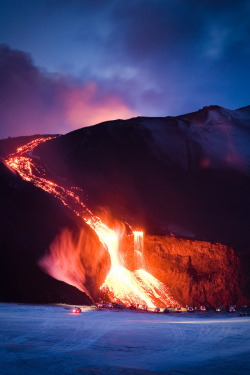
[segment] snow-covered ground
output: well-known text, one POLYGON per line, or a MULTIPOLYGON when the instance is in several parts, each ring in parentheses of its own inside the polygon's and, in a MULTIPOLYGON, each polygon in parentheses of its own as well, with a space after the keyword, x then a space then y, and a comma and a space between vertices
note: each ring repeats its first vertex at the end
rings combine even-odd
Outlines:
POLYGON ((64 374, 119 375, 188 374, 219 374, 250 375, 250 317, 241 317, 237 314, 206 312, 184 313, 156 314, 145 312, 123 311, 97 311, 86 307, 80 315, 72 314, 70 308, 65 306, 49 306, 6 304, 0 304, 0 375, 31 375, 64 374))

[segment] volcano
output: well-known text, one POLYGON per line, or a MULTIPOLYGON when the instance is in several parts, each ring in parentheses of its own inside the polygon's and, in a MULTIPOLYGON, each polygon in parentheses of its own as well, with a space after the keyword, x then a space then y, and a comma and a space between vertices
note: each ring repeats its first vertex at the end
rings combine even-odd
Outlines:
MULTIPOLYGON (((38 145, 30 154, 33 160, 40 160, 47 178, 66 189, 77 188, 82 199, 90 211, 101 217, 107 216, 107 212, 126 226, 145 230, 145 262, 151 274, 164 284, 170 287, 175 298, 182 303, 205 303, 209 305, 237 303, 248 303, 250 298, 250 283, 248 268, 250 263, 248 246, 249 242, 248 225, 250 217, 250 200, 249 196, 250 176, 250 107, 230 110, 216 106, 208 106, 194 113, 176 117, 154 118, 139 117, 128 120, 117 120, 99 124, 56 137, 38 145)), ((75 287, 46 274, 39 266, 39 260, 48 254, 52 244, 67 228, 74 243, 78 241, 81 233, 84 239, 91 237, 90 250, 81 256, 80 262, 86 265, 85 286, 94 296, 104 280, 110 266, 110 259, 95 233, 72 212, 53 197, 11 171, 5 166, 8 154, 13 153, 15 149, 40 136, 22 137, 0 141, 0 150, 2 157, 1 172, 1 237, 2 241, 1 262, 1 301, 41 302, 90 302, 89 298, 75 287), (92 255, 98 251, 98 260, 92 255)), ((132 239, 128 236, 121 241, 121 254, 133 271, 132 239)), ((83 243, 83 254, 86 247, 83 243)))

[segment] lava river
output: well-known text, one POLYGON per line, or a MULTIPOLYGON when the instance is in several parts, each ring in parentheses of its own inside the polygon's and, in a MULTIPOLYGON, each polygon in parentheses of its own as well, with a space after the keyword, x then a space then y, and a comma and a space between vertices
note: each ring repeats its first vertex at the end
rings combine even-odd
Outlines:
MULTIPOLYGON (((33 155, 33 150, 41 143, 51 140, 54 137, 38 138, 19 148, 5 160, 6 165, 18 172, 22 179, 30 182, 52 195, 58 199, 78 216, 95 231, 104 247, 108 250, 111 262, 111 268, 100 290, 103 293, 111 300, 121 302, 127 305, 132 303, 139 304, 145 304, 149 307, 174 305, 178 305, 178 303, 171 295, 167 287, 152 275, 145 270, 145 264, 143 254, 143 232, 134 232, 135 244, 135 257, 138 269, 132 272, 127 267, 123 265, 120 259, 119 248, 119 242, 122 235, 118 228, 114 229, 109 228, 101 219, 93 214, 86 206, 74 189, 67 189, 46 178, 46 170, 40 163, 39 159, 33 155)), ((55 278, 54 268, 56 267, 55 254, 47 255, 45 271, 55 278), (51 261, 48 263, 48 256, 51 261)), ((57 278, 77 287, 82 291, 86 291, 85 285, 76 284, 68 278, 66 281, 62 274, 57 278)), ((73 262, 73 258, 71 259, 69 253, 69 259, 73 262)))

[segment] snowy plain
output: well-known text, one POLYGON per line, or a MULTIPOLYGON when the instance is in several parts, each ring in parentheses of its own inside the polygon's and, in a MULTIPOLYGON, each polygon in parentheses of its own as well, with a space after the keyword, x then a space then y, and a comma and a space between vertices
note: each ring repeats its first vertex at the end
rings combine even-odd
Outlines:
POLYGON ((250 317, 241 317, 237 314, 208 312, 157 314, 146 312, 108 310, 98 311, 85 306, 81 314, 72 314, 72 309, 68 306, 8 304, 1 303, 0 308, 0 375, 80 374, 93 375, 120 375, 191 374, 217 374, 250 375, 250 317))

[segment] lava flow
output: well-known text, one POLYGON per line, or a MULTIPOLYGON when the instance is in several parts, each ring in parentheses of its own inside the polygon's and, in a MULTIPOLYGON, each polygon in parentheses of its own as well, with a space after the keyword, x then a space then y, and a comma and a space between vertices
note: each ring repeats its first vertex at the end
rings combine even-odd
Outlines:
MULTIPOLYGON (((138 269, 132 272, 122 265, 119 255, 119 241, 121 234, 118 230, 114 230, 110 228, 98 217, 91 212, 82 201, 73 189, 67 189, 45 178, 46 170, 39 165, 39 159, 33 156, 33 150, 40 144, 54 138, 52 137, 42 138, 38 138, 17 149, 16 153, 10 155, 5 161, 10 168, 18 172, 21 177, 26 181, 30 181, 36 186, 51 194, 62 202, 66 206, 70 209, 95 231, 101 242, 109 252, 111 263, 111 268, 104 283, 100 288, 101 292, 106 294, 112 300, 128 304, 134 303, 139 304, 145 304, 152 308, 160 304, 167 305, 179 305, 171 296, 167 287, 144 269, 145 267, 143 253, 143 232, 134 232, 135 240, 135 258, 138 269)), ((82 291, 87 291, 81 282, 74 280, 78 277, 69 276, 69 271, 65 277, 62 269, 56 269, 57 265, 56 258, 60 257, 60 254, 52 254, 46 257, 46 271, 52 276, 75 286, 82 291)), ((68 260, 74 261, 68 254, 68 260)))

